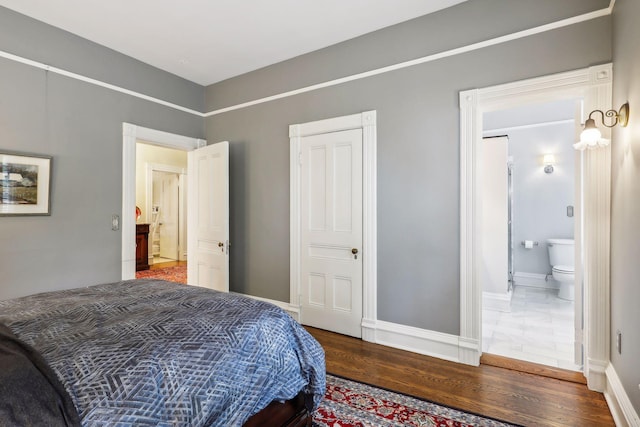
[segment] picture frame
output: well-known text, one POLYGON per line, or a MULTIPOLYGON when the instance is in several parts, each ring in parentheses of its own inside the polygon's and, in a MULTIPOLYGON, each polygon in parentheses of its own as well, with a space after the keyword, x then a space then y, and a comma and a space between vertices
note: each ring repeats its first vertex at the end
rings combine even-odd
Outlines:
POLYGON ((48 156, 4 151, 0 149, 0 216, 18 216, 41 215, 47 216, 51 214, 50 207, 52 157, 48 156))

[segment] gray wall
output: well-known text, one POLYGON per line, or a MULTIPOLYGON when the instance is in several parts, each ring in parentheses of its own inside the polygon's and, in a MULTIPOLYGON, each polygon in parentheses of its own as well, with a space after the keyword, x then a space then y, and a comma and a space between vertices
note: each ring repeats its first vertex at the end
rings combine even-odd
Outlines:
MULTIPOLYGON (((449 58, 210 117, 205 121, 208 141, 230 140, 231 179, 231 290, 278 300, 289 301, 289 125, 371 110, 378 112, 378 319, 453 334, 459 334, 459 116, 458 95, 460 91, 609 62, 611 58, 611 17, 602 18, 449 58)), ((208 111, 408 59, 472 43, 608 6, 608 1, 537 1, 535 7, 527 0, 474 0, 442 11, 208 87, 206 102, 208 111)))
POLYGON ((640 264, 637 259, 640 252, 640 228, 638 224, 640 213, 640 120, 640 47, 637 42, 640 38, 640 29, 636 20, 640 15, 640 3, 636 0, 619 0, 615 3, 613 18, 614 98, 613 107, 617 108, 625 102, 629 100, 631 110, 629 127, 625 129, 616 128, 612 145, 612 196, 611 243, 611 361, 635 409, 636 413, 640 413, 640 370, 637 363, 640 358, 640 311, 637 306, 640 301, 640 264), (615 348, 615 333, 619 329, 623 334, 622 354, 618 354, 615 348))
MULTIPOLYGON (((0 300, 32 293, 119 280, 121 276, 121 234, 110 230, 112 213, 122 214, 122 121, 143 126, 201 138, 204 133, 204 119, 5 59, 0 59, 0 149, 48 155, 53 157, 52 171, 51 216, 23 217, 0 217, 0 300)), ((18 55, 115 84, 191 108, 202 109, 204 88, 59 30, 0 7, 0 49, 18 55)))

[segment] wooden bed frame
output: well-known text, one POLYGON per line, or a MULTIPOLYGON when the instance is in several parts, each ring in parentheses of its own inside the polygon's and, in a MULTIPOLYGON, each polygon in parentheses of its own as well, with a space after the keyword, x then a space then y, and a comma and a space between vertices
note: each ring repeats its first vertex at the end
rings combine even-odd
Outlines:
POLYGON ((310 406, 312 397, 300 392, 297 396, 290 400, 283 402, 272 402, 265 408, 248 419, 243 427, 257 427, 261 426, 276 427, 312 427, 312 415, 308 409, 310 406))

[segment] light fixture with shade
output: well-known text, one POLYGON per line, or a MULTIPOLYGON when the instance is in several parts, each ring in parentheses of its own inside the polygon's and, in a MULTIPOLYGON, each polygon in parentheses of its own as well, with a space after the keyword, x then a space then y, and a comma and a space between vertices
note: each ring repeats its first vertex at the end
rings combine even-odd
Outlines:
POLYGON ((545 154, 543 160, 544 166, 545 164, 544 171, 544 172, 548 174, 553 173, 554 169, 553 165, 555 162, 555 158, 553 154, 545 154))
POLYGON ((619 124, 624 127, 627 126, 629 118, 629 105, 627 101, 618 111, 612 109, 605 112, 601 110, 595 110, 590 113, 586 121, 580 137, 580 141, 573 145, 575 149, 582 150, 586 148, 590 149, 609 145, 610 140, 602 138, 601 132, 597 127, 595 121, 592 117, 595 113, 600 113, 602 124, 608 128, 612 128, 619 124), (605 117, 612 118, 612 123, 608 125, 605 121, 605 117))

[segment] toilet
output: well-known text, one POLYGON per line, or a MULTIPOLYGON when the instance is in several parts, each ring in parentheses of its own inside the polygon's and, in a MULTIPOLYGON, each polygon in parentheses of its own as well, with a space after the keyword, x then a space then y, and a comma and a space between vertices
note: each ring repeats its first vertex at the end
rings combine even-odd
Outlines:
POLYGON ((550 262, 552 269, 552 276, 560 285, 558 297, 567 300, 574 300, 575 289, 574 282, 575 277, 574 270, 574 262, 575 252, 573 239, 547 239, 550 262))

